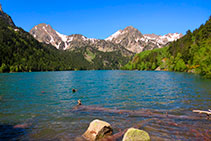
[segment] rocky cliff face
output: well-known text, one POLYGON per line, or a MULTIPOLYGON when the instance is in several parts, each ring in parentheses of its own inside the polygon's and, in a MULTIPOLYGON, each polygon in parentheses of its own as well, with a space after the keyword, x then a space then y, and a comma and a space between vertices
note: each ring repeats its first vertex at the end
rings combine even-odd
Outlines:
POLYGON ((147 34, 143 35, 140 31, 135 28, 131 26, 129 26, 122 30, 120 30, 104 40, 96 39, 92 38, 88 38, 82 35, 78 34, 69 35, 69 36, 61 34, 53 29, 50 25, 44 24, 39 24, 31 29, 30 33, 39 41, 44 43, 51 44, 57 48, 57 49, 68 50, 73 50, 77 48, 88 46, 94 47, 95 48, 100 51, 107 52, 117 51, 121 51, 123 55, 128 56, 132 55, 132 54, 141 52, 145 50, 150 50, 156 48, 160 48, 167 44, 167 43, 178 39, 183 36, 182 35, 177 33, 169 34, 162 36, 157 35, 153 34, 147 34))

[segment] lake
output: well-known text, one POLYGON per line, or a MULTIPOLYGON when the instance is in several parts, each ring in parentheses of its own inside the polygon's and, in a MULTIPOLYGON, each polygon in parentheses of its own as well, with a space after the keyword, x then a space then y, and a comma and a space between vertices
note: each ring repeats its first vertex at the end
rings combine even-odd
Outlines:
POLYGON ((135 111, 144 110, 161 115, 166 114, 173 115, 177 118, 163 118, 158 116, 155 119, 145 123, 139 128, 148 132, 153 140, 193 140, 210 138, 211 128, 210 120, 203 116, 200 117, 197 113, 191 113, 193 109, 207 110, 211 108, 211 80, 203 79, 196 75, 186 73, 182 73, 155 71, 72 71, 50 72, 14 73, 0 73, 0 139, 25 140, 73 140, 85 132, 90 122, 95 119, 100 119, 109 122, 112 126, 115 133, 138 124, 142 121, 152 118, 153 114, 150 116, 146 111, 146 116, 134 115, 123 113, 114 113, 103 111, 71 111, 72 108, 77 105, 77 100, 81 99, 83 105, 102 107, 112 109, 120 109, 135 111), (75 93, 72 93, 72 88, 79 90, 75 93), (189 119, 185 117, 197 117, 197 119, 189 119), (22 126, 25 128, 14 128, 22 126))

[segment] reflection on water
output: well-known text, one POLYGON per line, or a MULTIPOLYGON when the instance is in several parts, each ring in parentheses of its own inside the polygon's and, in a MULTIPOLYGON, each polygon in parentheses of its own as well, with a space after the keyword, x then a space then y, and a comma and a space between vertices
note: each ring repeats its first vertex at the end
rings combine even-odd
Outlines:
MULTIPOLYGON (((129 116, 125 114, 120 115, 115 113, 97 112, 70 112, 69 110, 77 104, 77 100, 81 98, 83 105, 92 105, 114 109, 122 109, 133 110, 146 109, 172 112, 172 114, 187 115, 192 115, 192 110, 197 109, 208 110, 211 106, 211 80, 202 79, 198 76, 185 73, 163 72, 136 71, 67 71, 65 72, 45 72, 23 73, 0 74, 0 125, 13 125, 28 123, 31 125, 27 130, 27 134, 23 134, 12 138, 30 139, 34 140, 57 139, 62 140, 73 138, 82 134, 86 129, 91 120, 98 118, 110 122, 114 128, 115 132, 132 126, 146 118, 139 116, 129 116), (72 88, 78 89, 77 93, 72 93, 72 88)), ((163 120, 156 120, 142 127, 152 135, 154 139, 166 139, 177 138, 182 140, 195 137, 191 134, 186 134, 187 130, 180 126, 176 127, 172 126, 175 130, 168 130, 172 121, 167 122, 160 127, 159 126, 163 120)), ((180 125, 186 124, 189 126, 193 125, 199 127, 198 124, 207 126, 211 124, 205 120, 196 122, 190 121, 176 121, 180 125)), ((193 133, 198 131, 191 131, 193 133)))

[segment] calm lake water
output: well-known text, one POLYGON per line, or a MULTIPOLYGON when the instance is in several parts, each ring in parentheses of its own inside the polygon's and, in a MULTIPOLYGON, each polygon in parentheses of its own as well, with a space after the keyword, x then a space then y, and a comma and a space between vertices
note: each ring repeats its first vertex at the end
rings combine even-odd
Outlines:
MULTIPOLYGON (((95 119, 101 119, 110 123, 113 127, 115 133, 138 124, 142 121, 150 118, 154 115, 148 117, 144 117, 137 115, 133 115, 94 111, 78 111, 72 112, 71 109, 77 105, 77 100, 81 99, 83 105, 93 106, 115 109, 121 109, 137 111, 140 110, 148 110, 154 113, 165 113, 177 116, 199 117, 197 113, 192 113, 192 109, 197 109, 206 110, 211 108, 211 80, 202 79, 199 76, 185 73, 143 71, 63 71, 59 72, 44 72, 22 73, 9 73, 0 74, 0 139, 41 140, 73 140, 78 136, 82 135, 86 130, 90 122, 95 119), (72 93, 72 88, 78 89, 77 93, 72 93), (15 128, 23 125, 26 128, 15 128)), ((205 138, 210 138, 211 128, 210 120, 204 116, 199 119, 183 119, 177 118, 167 119, 159 118, 153 121, 150 121, 140 127, 140 129, 146 130, 154 140, 178 140, 193 140, 205 138)))

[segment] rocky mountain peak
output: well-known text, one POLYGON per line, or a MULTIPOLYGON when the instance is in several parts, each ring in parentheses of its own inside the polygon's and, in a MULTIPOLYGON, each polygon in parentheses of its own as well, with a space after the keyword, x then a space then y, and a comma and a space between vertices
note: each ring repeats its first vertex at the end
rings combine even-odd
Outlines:
POLYGON ((122 30, 128 31, 137 30, 137 29, 132 26, 128 26, 122 30))
POLYGON ((138 40, 142 38, 143 38, 143 36, 141 32, 137 29, 132 26, 129 26, 123 29, 124 30, 119 30, 115 33, 109 37, 104 40, 109 41, 110 41, 116 44, 120 44, 120 45, 125 47, 127 49, 135 53, 143 51, 141 47, 137 41, 138 40))
POLYGON ((132 32, 141 32, 137 30, 139 29, 137 29, 132 26, 127 26, 127 27, 123 29, 123 31, 132 32))
POLYGON ((33 27, 32 30, 44 30, 46 32, 54 30, 53 29, 51 26, 51 25, 44 23, 40 23, 42 24, 39 24, 33 27))
POLYGON ((30 34, 32 34, 38 41, 48 43, 46 44, 51 44, 57 48, 58 49, 63 49, 67 48, 67 46, 66 42, 68 38, 68 36, 61 34, 55 31, 49 24, 42 23, 40 24, 35 26, 30 30, 30 34))
POLYGON ((39 27, 45 26, 49 25, 45 23, 41 23, 35 26, 36 28, 36 26, 39 27))
POLYGON ((132 26, 128 26, 122 30, 119 30, 112 35, 105 39, 105 40, 110 41, 114 41, 112 42, 119 43, 121 41, 122 41, 123 38, 127 37, 132 38, 141 37, 143 36, 141 32, 137 29, 132 26))
POLYGON ((135 38, 140 37, 140 38, 143 37, 142 33, 137 29, 132 26, 130 26, 126 27, 124 30, 123 28, 123 33, 125 33, 125 32, 129 34, 127 36, 137 37, 135 38))

